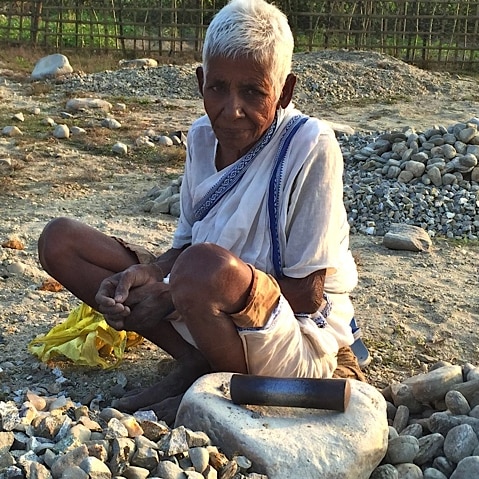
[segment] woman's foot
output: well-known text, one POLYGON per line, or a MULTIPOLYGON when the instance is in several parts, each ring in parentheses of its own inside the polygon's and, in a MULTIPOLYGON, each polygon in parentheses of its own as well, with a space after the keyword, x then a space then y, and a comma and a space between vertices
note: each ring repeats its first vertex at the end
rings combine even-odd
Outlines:
POLYGON ((126 393, 122 398, 112 401, 112 407, 121 411, 133 413, 139 410, 153 410, 156 414, 159 420, 163 420, 169 424, 173 423, 175 418, 178 407, 184 394, 191 385, 200 377, 212 371, 204 358, 199 353, 177 361, 177 366, 169 374, 153 385, 145 389, 126 393))

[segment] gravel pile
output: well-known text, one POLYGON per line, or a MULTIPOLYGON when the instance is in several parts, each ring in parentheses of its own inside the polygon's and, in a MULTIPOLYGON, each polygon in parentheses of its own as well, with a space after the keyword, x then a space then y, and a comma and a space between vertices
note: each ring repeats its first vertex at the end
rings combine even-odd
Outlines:
MULTIPOLYGON (((478 165, 479 145, 479 120, 473 118, 471 124, 431 126, 430 130, 423 132, 412 129, 386 138, 382 132, 356 133, 352 135, 338 135, 345 159, 345 202, 352 231, 380 236, 385 234, 392 223, 406 223, 424 228, 432 236, 476 240, 479 236, 479 169, 478 165), (466 139, 459 130, 468 130, 471 134, 466 139)), ((399 60, 380 53, 323 51, 316 53, 297 54, 294 58, 294 69, 299 79, 295 96, 299 109, 314 104, 332 105, 347 101, 371 101, 389 98, 427 96, 461 97, 469 93, 464 85, 448 73, 428 72, 406 64, 399 60)), ((182 66, 164 65, 156 68, 122 69, 87 75, 74 75, 63 83, 62 88, 74 92, 85 90, 93 93, 123 96, 127 91, 129 95, 162 99, 199 99, 194 71, 199 64, 182 66)))
MULTIPOLYGON (((447 73, 437 73, 424 71, 408 65, 397 59, 382 54, 370 52, 352 52, 322 51, 324 52, 295 54, 292 70, 298 75, 298 82, 295 92, 296 101, 299 107, 312 103, 332 104, 353 100, 371 100, 388 98, 407 97, 414 95, 460 95, 465 93, 458 87, 456 79, 447 73)), ((126 68, 113 71, 107 71, 88 75, 75 74, 61 83, 64 89, 71 92, 86 91, 115 96, 130 96, 163 98, 198 99, 199 95, 194 72, 199 63, 186 65, 162 65, 155 68, 132 69, 126 68)))
POLYGON ((152 411, 140 411, 134 415, 123 414, 112 408, 98 409, 75 403, 65 396, 49 397, 38 395, 30 391, 25 402, 18 406, 14 401, 0 402, 0 447, 0 479, 48 478, 110 479, 114 477, 132 479, 160 478, 169 479, 191 478, 198 479, 268 479, 263 475, 248 471, 253 465, 248 458, 238 455, 230 459, 218 450, 204 432, 191 430, 181 425, 173 429, 157 419, 152 411))
POLYGON ((344 199, 352 232, 383 236, 389 229, 392 223, 404 223, 424 228, 431 237, 438 236, 450 238, 475 240, 479 239, 479 118, 473 118, 469 122, 452 125, 447 129, 443 126, 429 129, 424 132, 407 131, 363 136, 357 134, 340 138, 345 164, 344 199))

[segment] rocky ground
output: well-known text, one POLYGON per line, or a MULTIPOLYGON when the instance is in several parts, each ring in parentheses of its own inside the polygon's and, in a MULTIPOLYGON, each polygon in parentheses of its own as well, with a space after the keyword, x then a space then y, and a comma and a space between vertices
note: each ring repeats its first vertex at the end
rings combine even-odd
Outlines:
MULTIPOLYGON (((12 125, 21 129, 23 136, 0 136, 0 245, 0 401, 20 397, 29 389, 45 394, 64 394, 88 405, 93 398, 105 405, 122 391, 152 382, 169 361, 167 357, 146 341, 130 350, 117 368, 105 370, 75 365, 61 358, 44 365, 27 351, 29 341, 65 320, 78 301, 66 291, 45 291, 40 288, 46 276, 39 266, 36 253, 36 241, 47 220, 62 215, 75 217, 107 232, 160 251, 168 246, 176 221, 173 217, 143 212, 144 198, 153 187, 166 185, 182 172, 183 147, 135 146, 135 141, 150 129, 159 135, 182 131, 203 111, 194 85, 194 65, 161 67, 153 73, 144 70, 107 72, 91 76, 75 74, 63 82, 31 82, 5 65, 0 65, 0 129, 12 125), (105 98, 114 105, 112 114, 123 126, 115 131, 99 125, 105 114, 98 112, 64 115, 67 99, 82 96, 105 98), (55 138, 45 119, 85 128, 86 134, 66 139, 55 138), (130 144, 128 156, 114 156, 110 149, 117 140, 130 144), (12 117, 23 112, 24 122, 12 117)), ((478 363, 476 327, 479 319, 479 244, 475 241, 434 239, 432 250, 426 253, 387 250, 378 236, 352 235, 351 244, 359 265, 360 283, 353 296, 358 318, 373 359, 366 371, 369 380, 379 388, 428 368, 439 359, 456 364, 478 363)), ((474 80, 465 76, 424 72, 392 58, 375 54, 337 53, 298 55, 294 66, 300 77, 296 102, 303 112, 348 125, 360 132, 378 132, 412 126, 420 130, 439 124, 447 126, 479 115, 479 97, 474 80)))

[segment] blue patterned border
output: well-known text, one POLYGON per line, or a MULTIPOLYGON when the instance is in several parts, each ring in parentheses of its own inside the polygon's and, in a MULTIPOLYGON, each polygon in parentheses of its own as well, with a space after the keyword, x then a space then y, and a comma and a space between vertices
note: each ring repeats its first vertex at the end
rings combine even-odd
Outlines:
POLYGON ((201 221, 218 202, 233 186, 237 184, 247 170, 247 169, 256 157, 265 147, 270 141, 275 131, 277 121, 276 118, 261 139, 245 156, 243 156, 233 168, 225 173, 218 181, 198 203, 194 210, 194 214, 197 221, 201 221))
POLYGON ((279 206, 283 173, 284 162, 291 140, 299 128, 308 120, 308 116, 298 115, 290 120, 286 126, 275 158, 274 165, 270 181, 268 200, 268 210, 272 243, 272 259, 276 277, 279 279, 283 276, 279 234, 278 232, 279 224, 279 206))

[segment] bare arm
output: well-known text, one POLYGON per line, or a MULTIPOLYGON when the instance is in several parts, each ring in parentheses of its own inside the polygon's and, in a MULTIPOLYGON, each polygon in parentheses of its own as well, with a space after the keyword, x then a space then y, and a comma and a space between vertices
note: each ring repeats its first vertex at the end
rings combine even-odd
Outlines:
POLYGON ((296 278, 284 277, 278 281, 283 295, 289 302, 294 312, 299 313, 314 313, 320 308, 323 298, 324 283, 326 274, 326 270, 319 270, 304 278, 296 278))
POLYGON ((189 244, 182 247, 181 249, 171 248, 164 253, 157 257, 154 263, 161 268, 161 270, 166 277, 170 273, 173 266, 180 254, 189 246, 189 244))

